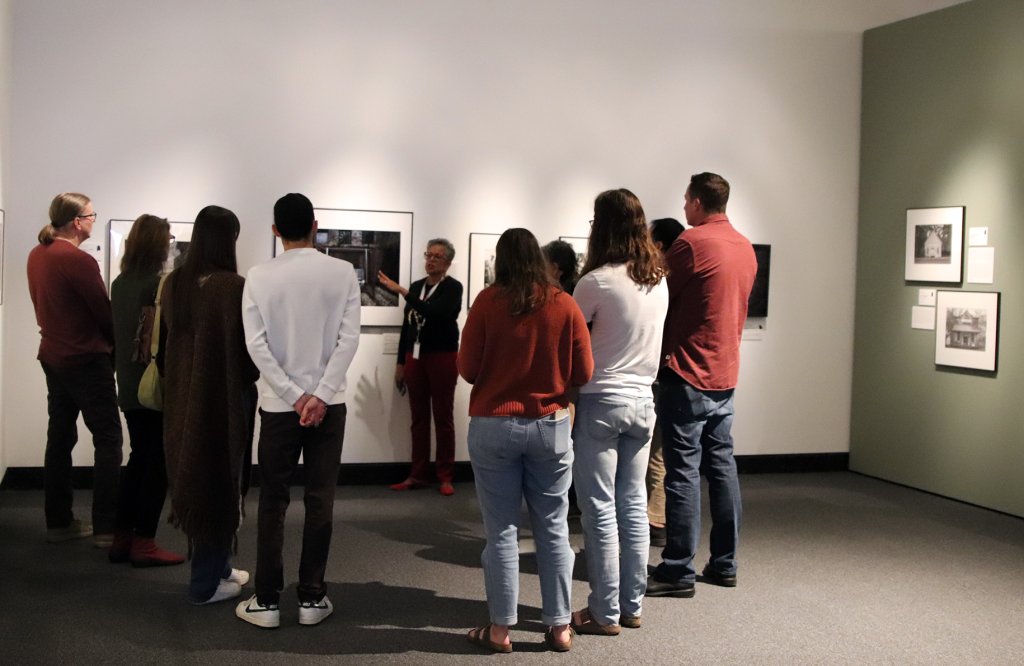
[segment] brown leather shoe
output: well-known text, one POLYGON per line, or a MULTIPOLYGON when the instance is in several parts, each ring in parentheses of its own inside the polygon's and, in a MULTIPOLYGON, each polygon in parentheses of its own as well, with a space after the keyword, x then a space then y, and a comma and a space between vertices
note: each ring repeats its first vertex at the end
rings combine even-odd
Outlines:
POLYGON ((557 652, 566 652, 571 650, 575 633, 572 626, 568 624, 569 635, 568 639, 564 641, 558 641, 554 638, 553 627, 549 626, 545 632, 544 641, 545 645, 551 650, 557 652))

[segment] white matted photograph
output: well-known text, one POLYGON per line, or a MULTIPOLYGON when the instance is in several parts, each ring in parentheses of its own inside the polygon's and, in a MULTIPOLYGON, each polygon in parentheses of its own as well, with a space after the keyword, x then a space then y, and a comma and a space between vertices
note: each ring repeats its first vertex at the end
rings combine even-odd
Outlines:
POLYGON ((965 207, 910 208, 906 212, 905 277, 908 281, 961 283, 962 277, 965 207))
POLYGON ((938 290, 935 320, 935 364, 994 372, 997 367, 1000 292, 982 292, 938 290))
MULTIPOLYGON (((108 226, 108 239, 107 246, 109 250, 107 261, 107 285, 108 291, 115 278, 120 274, 121 264, 125 249, 125 242, 135 221, 127 219, 110 219, 108 226)), ((175 222, 171 221, 171 240, 167 260, 164 265, 163 272, 168 273, 181 264, 189 246, 192 233, 193 222, 175 222)))
POLYGON ((487 233, 469 233, 469 271, 467 289, 467 308, 471 307, 477 295, 495 282, 495 267, 496 245, 501 234, 487 233))
MULTIPOLYGON (((401 284, 408 284, 411 276, 411 256, 413 221, 413 212, 346 209, 314 208, 315 216, 319 226, 313 243, 318 251, 349 262, 353 265, 360 285, 361 309, 361 326, 401 326, 403 309, 397 294, 389 291, 380 284, 377 277, 379 271, 401 284)), ((274 256, 283 252, 283 246, 279 238, 275 238, 274 256)))

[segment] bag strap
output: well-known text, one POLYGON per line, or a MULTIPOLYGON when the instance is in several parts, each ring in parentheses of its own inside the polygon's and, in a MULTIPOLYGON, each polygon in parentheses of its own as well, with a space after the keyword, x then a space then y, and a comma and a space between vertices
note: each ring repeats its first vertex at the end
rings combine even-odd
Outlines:
POLYGON ((156 294, 155 307, 155 312, 150 349, 152 359, 156 359, 159 349, 160 328, 161 320, 161 295, 164 284, 169 274, 166 274, 161 277, 156 294))

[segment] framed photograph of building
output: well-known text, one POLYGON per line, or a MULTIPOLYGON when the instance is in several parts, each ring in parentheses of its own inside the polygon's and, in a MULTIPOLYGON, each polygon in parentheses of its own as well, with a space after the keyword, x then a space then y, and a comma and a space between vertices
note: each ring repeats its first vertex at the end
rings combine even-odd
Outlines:
POLYGON ((494 283, 495 277, 495 250, 500 234, 486 233, 469 233, 469 271, 467 289, 467 308, 471 307, 477 295, 484 289, 494 283))
POLYGON ((983 292, 938 290, 936 299, 935 346, 935 364, 940 365, 995 372, 997 367, 1000 292, 983 292))
POLYGON ((963 245, 965 207, 918 208, 907 209, 906 218, 905 281, 962 283, 963 245))
MULTIPOLYGON (((121 262, 125 249, 125 242, 135 220, 126 219, 111 219, 108 224, 107 245, 108 250, 107 263, 107 285, 108 291, 113 281, 120 273, 121 262)), ((171 222, 171 242, 166 263, 163 270, 166 274, 181 264, 190 244, 193 222, 171 222)))
POLYGON ((569 243, 573 248, 576 254, 577 262, 577 271, 581 272, 586 262, 586 256, 589 238, 584 237, 560 236, 559 240, 569 243))
MULTIPOLYGON (((403 307, 397 294, 389 291, 378 282, 378 271, 401 284, 409 284, 411 275, 411 255, 413 224, 413 212, 316 208, 315 213, 318 229, 314 242, 316 249, 323 253, 349 262, 354 266, 361 292, 361 325, 366 326, 401 326, 403 307)), ((284 251, 281 241, 275 237, 274 256, 284 251)))

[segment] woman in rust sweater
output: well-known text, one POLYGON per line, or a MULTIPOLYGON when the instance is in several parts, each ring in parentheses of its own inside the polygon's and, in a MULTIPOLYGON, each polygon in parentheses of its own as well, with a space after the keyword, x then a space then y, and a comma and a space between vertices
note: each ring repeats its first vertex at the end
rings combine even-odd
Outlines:
POLYGON ((519 559, 517 534, 521 503, 526 500, 536 545, 542 597, 542 620, 548 627, 544 641, 551 650, 566 651, 572 646, 570 592, 574 557, 568 542, 567 509, 573 457, 568 409, 568 390, 587 383, 594 369, 587 326, 575 301, 548 279, 545 259, 533 234, 524 229, 509 229, 503 233, 496 246, 496 282, 478 295, 468 316, 458 357, 459 374, 473 386, 470 398, 468 444, 487 541, 482 556, 490 623, 469 633, 469 641, 492 651, 510 653, 509 627, 517 622, 519 559))

